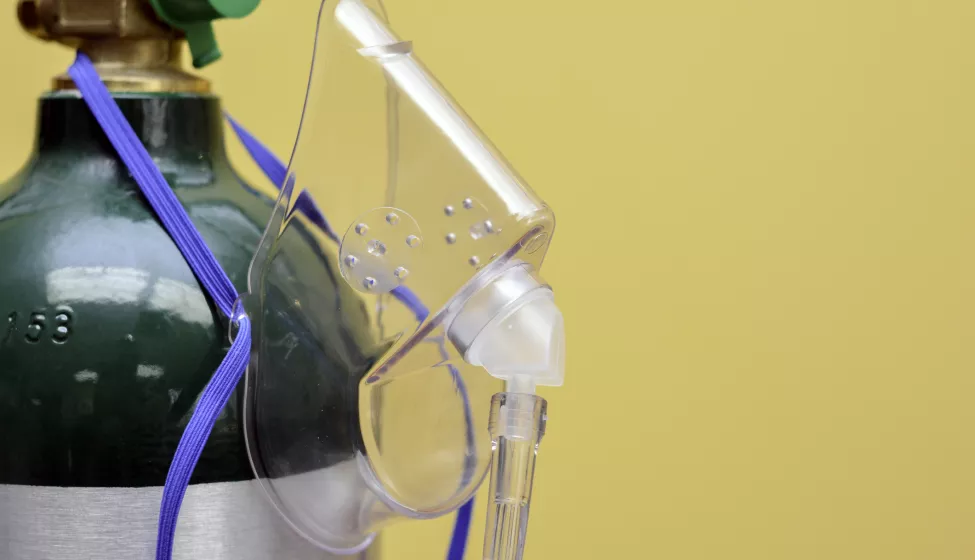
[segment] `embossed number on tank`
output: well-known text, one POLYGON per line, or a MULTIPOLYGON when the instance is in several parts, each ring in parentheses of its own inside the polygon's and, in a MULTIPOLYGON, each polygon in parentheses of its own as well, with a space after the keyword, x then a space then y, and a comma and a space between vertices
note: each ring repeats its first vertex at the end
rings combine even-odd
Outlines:
POLYGON ((14 311, 9 313, 7 320, 7 324, 4 336, 0 342, 0 346, 5 346, 10 343, 17 329, 17 323, 18 313, 14 311))
POLYGON ((35 344, 39 342, 46 326, 47 318, 43 309, 37 309, 30 314, 29 323, 26 329, 25 339, 28 343, 35 344))
POLYGON ((24 332, 23 339, 27 344, 39 344, 47 335, 56 344, 63 344, 68 340, 72 331, 73 311, 69 306, 60 305, 52 312, 44 308, 37 308, 27 316, 26 325, 22 327, 19 320, 20 316, 16 311, 8 313, 6 332, 0 340, 0 345, 8 345, 13 341, 16 333, 22 328, 24 332))
POLYGON ((67 341, 71 332, 71 326, 73 311, 69 306, 61 305, 56 308, 54 320, 54 331, 52 337, 55 343, 62 344, 67 341))

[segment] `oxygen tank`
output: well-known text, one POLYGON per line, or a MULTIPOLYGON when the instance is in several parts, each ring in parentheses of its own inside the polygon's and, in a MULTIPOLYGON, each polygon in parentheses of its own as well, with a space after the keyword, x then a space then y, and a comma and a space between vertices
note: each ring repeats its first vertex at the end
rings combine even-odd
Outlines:
MULTIPOLYGON (((160 499, 169 464, 198 396, 229 348, 226 319, 214 306, 142 195, 67 75, 59 75, 38 101, 33 153, 23 167, 0 187, 0 379, 0 557, 5 560, 152 559, 154 554, 160 499)), ((181 50, 188 39, 194 65, 200 67, 220 57, 209 22, 220 17, 243 17, 256 8, 258 0, 227 1, 209 0, 29 0, 18 3, 19 22, 35 36, 82 51, 91 58, 116 101, 239 292, 246 291, 246 271, 274 202, 245 183, 232 168, 225 153, 220 101, 205 80, 180 68, 181 50)), ((271 507, 254 479, 245 444, 240 387, 218 419, 195 471, 179 517, 174 556, 177 560, 331 559, 292 530, 271 507)), ((347 287, 316 246, 296 235, 281 244, 294 273, 324 301, 336 300, 335 323, 342 334, 327 340, 319 355, 343 357, 315 364, 315 372, 327 367, 331 384, 355 384, 368 365, 372 335, 348 305, 339 317, 338 303, 347 287)), ((356 434, 355 403, 336 398, 311 421, 329 422, 335 434, 356 434)), ((355 558, 378 559, 377 543, 355 558)))

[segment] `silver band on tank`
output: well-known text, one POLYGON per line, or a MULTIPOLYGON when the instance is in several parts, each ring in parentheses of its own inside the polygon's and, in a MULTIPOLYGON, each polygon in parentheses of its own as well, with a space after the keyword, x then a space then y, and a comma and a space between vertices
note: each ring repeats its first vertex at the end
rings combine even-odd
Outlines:
MULTIPOLYGON (((0 559, 9 560, 153 560, 156 546, 157 522, 162 488, 94 488, 0 485, 0 559)), ((316 548, 292 531, 267 502, 258 482, 252 480, 192 485, 188 489, 181 510, 175 538, 174 560, 377 560, 378 542, 357 556, 336 556, 316 548)))

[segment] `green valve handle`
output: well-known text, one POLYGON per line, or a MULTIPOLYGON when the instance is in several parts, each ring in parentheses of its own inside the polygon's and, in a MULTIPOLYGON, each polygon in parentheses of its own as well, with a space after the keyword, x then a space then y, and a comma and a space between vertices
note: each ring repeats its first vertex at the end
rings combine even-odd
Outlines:
POLYGON ((219 59, 221 55, 212 26, 212 21, 221 18, 241 18, 247 16, 257 8, 260 0, 150 0, 151 5, 159 17, 168 24, 184 32, 191 51, 194 68, 201 68, 219 59))

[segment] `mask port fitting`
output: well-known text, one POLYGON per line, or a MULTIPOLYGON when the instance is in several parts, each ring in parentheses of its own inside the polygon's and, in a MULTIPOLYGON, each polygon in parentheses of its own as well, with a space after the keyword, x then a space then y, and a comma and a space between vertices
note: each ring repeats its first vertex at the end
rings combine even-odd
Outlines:
POLYGON ((564 379, 564 323, 562 315, 555 303, 552 289, 536 277, 527 264, 519 263, 504 270, 470 297, 449 324, 446 335, 469 364, 482 367, 493 377, 505 380, 507 392, 534 393, 536 386, 562 386, 564 379))

